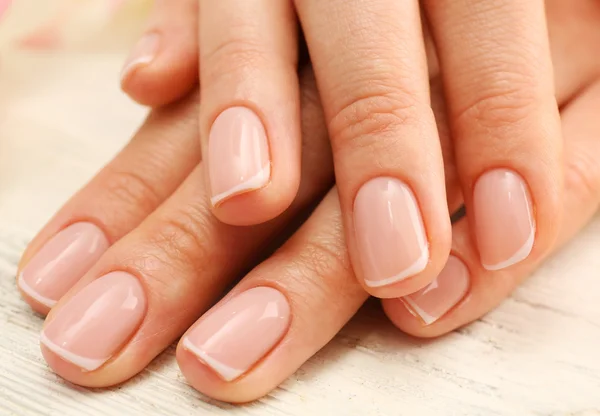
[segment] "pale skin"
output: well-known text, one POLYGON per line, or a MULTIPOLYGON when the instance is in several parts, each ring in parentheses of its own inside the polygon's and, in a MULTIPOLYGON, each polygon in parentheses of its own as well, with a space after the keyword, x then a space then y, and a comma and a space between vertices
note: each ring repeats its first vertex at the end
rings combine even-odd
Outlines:
MULTIPOLYGON (((56 373, 76 384, 101 387, 119 383, 138 373, 161 351, 196 325, 192 324, 241 271, 254 265, 262 244, 287 226, 300 210, 328 191, 333 179, 333 161, 328 145, 327 108, 324 116, 310 68, 300 72, 303 147, 299 191, 290 207, 274 221, 255 227, 232 227, 213 216, 197 132, 198 94, 194 94, 172 106, 155 112, 125 150, 64 206, 32 242, 23 257, 19 271, 23 271, 45 244, 68 225, 85 220, 100 226, 111 246, 49 313, 46 328, 84 287, 108 272, 125 270, 141 281, 148 301, 143 320, 103 365, 89 373, 43 346, 44 357, 56 373)), ((536 236, 541 251, 502 271, 491 271, 483 268, 469 219, 462 219, 452 225, 450 252, 464 263, 469 273, 469 288, 459 301, 428 326, 395 298, 382 300, 386 315, 401 330, 419 337, 436 337, 473 321, 496 306, 551 252, 570 239, 591 217, 600 203, 600 172, 595 161, 600 155, 600 125, 596 110, 600 104, 600 63, 592 60, 600 44, 600 8, 595 2, 548 1, 548 22, 554 67, 556 99, 561 109, 565 167, 556 183, 564 181, 564 192, 553 195, 560 217, 554 216, 557 238, 536 236)), ((346 225, 342 189, 331 189, 313 214, 274 255, 257 266, 225 297, 229 300, 251 288, 265 286, 277 289, 288 301, 292 318, 280 340, 240 377, 227 381, 180 343, 176 356, 182 371, 192 386, 211 397, 232 402, 243 402, 255 399, 275 388, 338 332, 370 294, 354 273, 343 230, 346 225)), ((169 54, 158 54, 154 61, 137 68, 123 83, 124 89, 141 101, 161 104, 176 99, 194 86, 193 77, 187 86, 182 81, 197 68, 198 44, 177 41, 195 31, 195 22, 175 7, 155 15, 151 28, 169 39, 169 54), (169 60, 177 58, 177 66, 171 66, 169 60), (153 90, 152 97, 143 95, 153 90)), ((461 170, 459 152, 456 161, 449 150, 456 147, 456 131, 448 127, 436 69, 431 65, 431 102, 439 133, 439 147, 444 150, 443 210, 454 213, 466 201, 461 170)), ((423 280, 412 279, 407 294, 426 285, 443 268, 445 260, 440 260, 439 270, 423 280)), ((537 227, 545 227, 539 197, 535 191, 537 227)), ((25 298, 38 312, 47 313, 49 308, 24 293, 25 298)), ((334 146, 335 170, 339 163, 334 146)), ((532 190, 535 179, 527 178, 532 190)))
MULTIPOLYGON (((173 16, 167 26, 181 28, 174 21, 196 15, 199 23, 198 52, 202 104, 199 111, 201 139, 213 213, 224 222, 236 225, 257 224, 272 219, 287 208, 295 196, 300 176, 300 131, 297 68, 299 59, 297 18, 300 22, 314 69, 332 147, 336 179, 350 259, 360 284, 374 297, 391 298, 407 295, 431 282, 442 271, 451 248, 451 231, 440 141, 431 105, 428 71, 438 71, 444 86, 458 179, 482 266, 489 270, 509 269, 530 256, 534 261, 543 258, 559 231, 553 218, 559 216, 562 187, 562 144, 543 0, 440 1, 396 0, 325 1, 317 0, 276 1, 158 1, 148 36, 143 38, 124 74, 124 83, 141 102, 158 103, 157 91, 140 88, 135 73, 149 64, 149 50, 175 57, 174 40, 157 36, 158 22, 173 16), (231 124, 235 114, 256 132, 253 139, 239 139, 241 127, 227 133, 222 124, 231 124), (438 63, 427 62, 427 54, 436 48, 438 63), (423 42, 423 25, 432 34, 423 42), (512 198, 516 191, 524 194, 520 202, 512 198), (496 203, 488 203, 491 188, 496 203)), ((174 80, 173 92, 181 90, 183 81, 192 74, 195 64, 174 80)), ((185 48, 196 35, 178 28, 177 39, 185 48)), ((156 59, 157 70, 167 64, 156 59)))

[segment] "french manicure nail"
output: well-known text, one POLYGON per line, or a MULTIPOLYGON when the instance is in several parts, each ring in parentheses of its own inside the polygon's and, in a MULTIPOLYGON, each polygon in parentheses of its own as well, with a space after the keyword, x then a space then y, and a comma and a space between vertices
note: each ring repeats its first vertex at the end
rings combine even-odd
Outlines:
POLYGON ((209 312, 183 339, 183 347, 193 354, 226 381, 232 381, 246 372, 278 343, 287 331, 290 319, 290 308, 285 296, 275 289, 267 287, 256 287, 240 294, 209 312))
POLYGON ((44 329, 41 336, 41 344, 62 358, 86 371, 96 370, 118 352, 139 326, 145 316, 146 306, 146 299, 143 288, 138 279, 126 272, 112 272, 90 283, 63 305, 52 320, 44 329))
POLYGON ((208 145, 208 164, 211 193, 211 202, 213 206, 232 196, 259 189, 267 185, 270 179, 271 171, 271 163, 269 157, 269 149, 266 131, 259 117, 250 109, 243 107, 232 107, 222 112, 215 120, 210 131, 208 145))
POLYGON ((535 225, 530 194, 524 180, 515 172, 505 169, 496 169, 483 174, 475 184, 473 198, 476 239, 483 267, 488 270, 500 270, 520 262, 528 257, 533 247, 535 236, 535 225))
POLYGON ((415 196, 409 187, 398 179, 386 177, 382 177, 371 180, 362 186, 356 197, 354 205, 354 223, 359 257, 366 285, 370 287, 379 287, 392 284, 417 274, 424 270, 427 265, 429 257, 428 243, 421 215, 415 196))
POLYGON ((430 284, 418 291, 401 299, 409 311, 420 318, 427 326, 437 321, 462 300, 468 291, 470 278, 468 269, 463 262, 456 257, 451 255, 448 260, 445 266, 440 273, 430 284))
POLYGON ((150 64, 155 58, 159 48, 160 42, 160 35, 155 32, 151 32, 144 35, 133 48, 121 72, 121 79, 123 80, 129 76, 134 70, 141 66, 150 64))
POLYGON ((22 291, 40 303, 50 308, 92 267, 109 247, 109 243, 103 232, 92 223, 81 222, 72 225, 59 232, 42 247, 25 266, 19 275, 18 284, 22 291))

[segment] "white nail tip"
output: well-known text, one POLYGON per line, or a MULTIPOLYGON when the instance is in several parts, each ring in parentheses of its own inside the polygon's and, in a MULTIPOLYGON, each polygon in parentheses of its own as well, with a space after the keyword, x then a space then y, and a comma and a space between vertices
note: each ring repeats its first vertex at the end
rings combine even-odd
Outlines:
POLYGON ((242 370, 230 367, 209 356, 209 355, 190 342, 188 338, 183 339, 183 347, 187 350, 191 352, 220 375, 221 378, 228 382, 233 380, 237 378, 245 372, 242 370))
POLYGON ((531 252, 534 243, 535 235, 535 229, 532 230, 528 238, 521 248, 512 256, 508 259, 504 261, 492 265, 484 264, 481 265, 488 271, 495 271, 503 269, 518 263, 527 258, 531 252))
POLYGON ((146 55, 138 58, 128 63, 122 70, 120 76, 121 80, 123 80, 132 72, 138 67, 144 65, 151 63, 154 59, 154 55, 146 55))
POLYGON ((403 297, 402 300, 407 303, 412 311, 419 316, 426 325, 429 325, 440 319, 429 314, 422 309, 409 297, 403 297))
POLYGON ((103 365, 110 357, 102 359, 94 359, 83 357, 68 351, 48 339, 43 331, 40 337, 40 342, 50 350, 65 360, 87 371, 93 371, 97 369, 103 365))
POLYGON ((419 273, 425 269, 428 263, 429 257, 429 251, 426 245, 420 257, 412 264, 401 272, 389 278, 384 279, 380 280, 369 280, 365 279, 365 284, 370 287, 380 287, 389 285, 403 280, 407 278, 415 275, 419 273))
POLYGON ((23 277, 22 273, 20 273, 18 278, 17 283, 21 290, 29 296, 41 304, 49 308, 56 306, 57 301, 43 296, 38 293, 32 288, 27 284, 23 277))
POLYGON ((271 166, 268 162, 259 172, 244 182, 237 185, 224 192, 211 197, 211 203, 214 207, 220 202, 228 197, 264 187, 269 181, 271 174, 271 166))

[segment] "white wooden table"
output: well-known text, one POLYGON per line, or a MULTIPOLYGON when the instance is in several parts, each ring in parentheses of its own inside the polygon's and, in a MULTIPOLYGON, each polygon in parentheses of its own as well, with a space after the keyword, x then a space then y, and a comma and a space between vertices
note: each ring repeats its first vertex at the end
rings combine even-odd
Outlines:
POLYGON ((0 233, 0 415, 94 416, 99 415, 326 415, 355 416, 375 415, 600 415, 600 217, 596 220, 567 247, 550 261, 497 310, 467 327, 438 340, 425 342, 407 337, 393 328, 376 308, 365 308, 335 339, 270 396, 250 405, 232 406, 208 400, 187 386, 177 367, 171 348, 131 382, 109 390, 88 390, 68 384, 50 372, 40 354, 37 337, 43 320, 31 312, 19 296, 13 280, 17 263, 26 244, 56 209, 126 142, 145 114, 118 91, 117 79, 121 61, 136 29, 122 34, 129 42, 114 49, 101 42, 92 47, 49 53, 19 52, 6 47, 0 26, 0 233))

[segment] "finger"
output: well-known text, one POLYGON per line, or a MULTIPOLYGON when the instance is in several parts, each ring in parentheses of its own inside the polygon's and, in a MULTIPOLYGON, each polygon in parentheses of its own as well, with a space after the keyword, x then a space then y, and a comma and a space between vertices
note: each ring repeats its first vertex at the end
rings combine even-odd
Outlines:
MULTIPOLYGON (((303 291, 299 297, 295 289, 297 280, 311 282, 312 259, 318 258, 318 265, 329 264, 327 260, 333 258, 338 268, 329 273, 327 267, 319 267, 314 274, 318 276, 317 282, 346 275, 346 282, 352 282, 351 272, 340 258, 341 236, 337 236, 338 246, 328 238, 319 237, 318 241, 327 241, 320 248, 321 255, 315 255, 312 250, 306 265, 301 262, 307 272, 296 270, 298 262, 287 259, 287 249, 291 245, 292 260, 308 257, 300 255, 302 248, 315 247, 307 231, 305 239, 297 235, 272 258, 256 269, 218 305, 206 314, 182 339, 178 348, 178 360, 184 374, 194 387, 203 393, 220 400, 242 402, 255 399, 265 394, 291 372, 296 365, 294 358, 306 349, 306 339, 312 340, 311 332, 318 328, 315 337, 319 340, 327 335, 328 322, 323 323, 323 312, 331 309, 331 302, 321 305, 319 296, 313 306, 314 295, 303 291), (278 268, 278 255, 284 255, 282 268, 278 268), (302 326, 302 337, 297 337, 294 330, 302 326), (268 320, 263 312, 268 306, 270 312, 268 320), (289 284, 287 276, 290 272, 293 276, 289 284), (310 326, 304 327, 306 321, 312 322, 310 326), (302 301, 294 302, 296 295, 302 301), (319 325, 313 325, 318 319, 319 325)), ((600 192, 600 170, 595 168, 596 191, 580 193, 572 201, 580 200, 582 195, 585 201, 575 212, 589 218, 597 205, 600 192)), ((315 221, 316 235, 324 232, 325 224, 337 224, 330 216, 335 215, 332 207, 323 224, 316 224, 316 219, 326 211, 317 211, 311 221, 315 221)), ((595 154, 600 153, 598 134, 600 125, 583 136, 595 141, 595 154)), ((462 272, 466 268, 457 257, 451 257, 449 263, 454 271, 462 272)), ((459 235, 468 241, 467 223, 463 221, 459 227, 463 227, 459 235)), ((595 106, 588 102, 582 104, 590 116, 595 106)), ((335 280, 331 286, 345 289, 348 284, 335 280)), ((400 305, 397 300, 385 299, 383 305, 400 305)), ((342 292, 339 304, 344 307, 347 299, 342 292)), ((578 190, 585 190, 580 181, 581 176, 577 175, 578 190)), ((585 120, 570 119, 575 127, 585 120)), ((583 139, 580 150, 584 150, 590 145, 583 139)), ((573 230, 560 235, 565 239, 572 235, 573 230)), ((477 256, 471 256, 476 267, 478 262, 477 256)), ((305 358, 317 350, 311 348, 305 358)), ((328 294, 326 288, 316 292, 328 294)), ((501 285, 508 279, 497 279, 501 285)), ((565 132, 570 133, 570 126, 565 126, 565 132)), ((441 290, 441 286, 433 286, 434 290, 441 290)), ((413 334, 422 335, 422 331, 414 331, 413 334)), ((439 302, 430 303, 439 308, 439 302)), ((567 204, 567 208, 574 208, 573 204, 567 204)), ((479 267, 483 273, 491 273, 479 267)))
MULTIPOLYGON (((329 193, 309 219, 280 250, 256 268, 215 307, 204 315, 181 339, 177 352, 178 361, 184 375, 193 387, 210 397, 231 402, 245 402, 256 399, 268 393, 294 372, 310 357, 325 345, 351 317, 367 296, 358 283, 350 267, 344 240, 338 194, 334 190, 329 193), (277 314, 271 319, 253 320, 262 313, 261 303, 271 311, 276 307, 277 314), (226 316, 234 315, 240 318, 225 322, 226 316), (211 335, 216 328, 228 329, 218 331, 211 335)), ((443 98, 438 86, 434 86, 432 99, 443 141, 449 142, 443 114, 443 98)), ((460 188, 449 186, 457 192, 449 196, 449 201, 460 201, 460 188)), ((445 160, 448 173, 453 171, 451 159, 445 160)))
POLYGON ((546 0, 546 12, 551 51, 555 77, 556 97, 561 106, 575 97, 588 86, 592 84, 600 73, 600 62, 595 55, 600 45, 600 31, 597 24, 600 20, 600 3, 581 1, 576 3, 562 0, 546 0))
MULTIPOLYGON (((156 157, 160 152, 152 150, 140 153, 141 161, 125 157, 114 173, 110 165, 93 183, 103 183, 103 190, 99 191, 92 185, 88 186, 81 197, 75 197, 74 201, 84 202, 80 210, 75 207, 79 204, 72 201, 59 215, 48 225, 30 245, 23 258, 22 265, 48 240, 69 224, 78 222, 83 213, 92 213, 91 218, 99 218, 93 223, 104 224, 110 238, 117 238, 140 221, 155 204, 142 203, 139 198, 152 193, 147 191, 140 195, 140 183, 133 178, 127 179, 128 173, 120 174, 121 170, 136 172, 143 166, 153 166, 153 162, 146 159, 156 157), (130 205, 143 208, 148 205, 148 209, 141 209, 136 221, 130 226, 127 213, 132 209, 128 204, 117 204, 115 209, 105 207, 118 197, 128 201, 133 197, 129 194, 139 195, 132 200, 130 205), (120 216, 109 215, 114 212, 120 212, 120 216)), ((589 59, 600 40, 592 22, 584 24, 588 20, 582 20, 582 15, 589 15, 593 10, 582 10, 574 14, 572 8, 564 10, 559 7, 561 3, 554 2, 549 4, 548 12, 554 62, 557 69, 557 95, 561 103, 567 100, 584 85, 589 84, 591 75, 599 73, 597 62, 589 59), (569 59, 564 59, 564 52, 569 45, 582 45, 573 51, 570 47, 569 59), (580 42, 578 35, 581 31, 590 42, 580 42)), ((449 134, 443 121, 438 123, 446 165, 446 179, 451 212, 455 211, 462 202, 462 198, 456 186, 453 156, 449 134)), ((150 119, 152 123, 162 120, 159 124, 164 125, 164 130, 153 125, 139 133, 140 140, 134 141, 124 153, 138 154, 138 142, 154 142, 146 135, 154 132, 166 141, 171 134, 171 128, 180 130, 178 126, 169 126, 162 117, 150 119)), ((432 102, 437 117, 440 121, 444 115, 443 104, 443 95, 434 93, 439 85, 436 81, 432 87, 434 91, 432 102)), ((76 281, 82 273, 60 274, 68 283, 63 287, 55 282, 51 285, 59 294, 71 285, 71 280, 76 281)), ((45 313, 48 308, 26 294, 26 298, 37 311, 45 313)), ((167 169, 168 176, 161 175, 160 179, 170 180, 172 174, 179 172, 167 169)), ((184 144, 179 150, 179 154, 191 155, 184 144)), ((174 178, 170 185, 172 189, 179 179, 174 178)), ((179 110, 168 110, 169 115, 186 107, 181 106, 179 110)), ((192 116, 184 116, 183 121, 192 120, 192 116)), ((156 148, 169 150, 160 143, 156 148)), ((190 134, 183 142, 193 140, 190 134)), ((144 182, 151 183, 150 178, 143 178, 144 182)), ((55 278, 49 278, 46 282, 53 282, 55 278)), ((69 271, 76 272, 73 267, 69 271)), ((49 305, 55 300, 51 299, 49 305)))
POLYGON ((429 1, 425 3, 438 51, 447 97, 450 123, 453 128, 455 154, 469 220, 476 239, 482 265, 489 270, 498 270, 509 267, 531 256, 540 260, 553 245, 556 237, 562 187, 562 143, 543 0, 522 2, 518 0, 496 1, 461 0, 457 1, 429 1))
POLYGON ((395 297, 410 293, 426 284, 437 275, 445 263, 450 247, 450 224, 444 185, 443 164, 438 135, 429 99, 428 76, 417 0, 372 0, 360 2, 360 8, 353 2, 340 1, 303 0, 296 4, 313 63, 322 98, 333 149, 336 175, 348 244, 354 269, 368 292, 377 297, 395 297))
POLYGON ((121 88, 135 100, 142 104, 152 106, 161 106, 172 102, 191 92, 197 84, 198 74, 198 49, 197 26, 198 0, 156 0, 146 28, 140 39, 131 52, 121 72, 121 88))
POLYGON ((310 218, 279 251, 256 268, 223 299, 187 331, 178 346, 177 355, 179 365, 184 375, 193 387, 211 397, 229 402, 247 402, 265 395, 291 375, 309 358, 324 346, 356 312, 368 296, 353 276, 344 242, 342 222, 337 192, 331 191, 310 218))
MULTIPOLYGON (((540 264, 538 260, 530 258, 511 269, 499 272, 488 271, 480 265, 476 248, 470 237, 470 225, 466 220, 454 225, 454 241, 453 252, 445 269, 431 285, 418 292, 403 299, 404 304, 398 300, 385 300, 383 304, 387 315, 400 329, 413 335, 427 337, 438 336, 477 319, 495 307, 525 278, 540 264)), ((566 184, 564 197, 562 201, 564 216, 557 223, 561 224, 557 242, 552 248, 553 252, 573 237, 592 217, 597 210, 600 202, 600 168, 597 161, 600 156, 600 125, 596 110, 600 104, 600 81, 578 97, 564 109, 562 125, 565 137, 566 184)))
POLYGON ((235 225, 249 225, 264 222, 277 216, 288 207, 297 192, 300 174, 300 137, 297 68, 297 38, 295 17, 291 3, 284 1, 254 0, 250 1, 228 0, 221 1, 201 0, 200 5, 200 76, 201 86, 200 130, 206 157, 211 202, 216 216, 224 222, 235 225))
POLYGON ((110 245, 134 228, 172 193, 200 160, 200 148, 197 136, 197 94, 193 94, 179 104, 154 112, 133 139, 102 171, 65 204, 32 241, 27 248, 20 262, 18 274, 18 285, 24 297, 34 310, 44 314, 84 275, 110 245), (178 160, 177 166, 173 166, 172 160, 178 160))
MULTIPOLYGON (((440 140, 442 147, 445 171, 446 187, 450 186, 454 189, 447 188, 447 195, 454 199, 447 202, 452 213, 463 203, 460 194, 459 184, 456 178, 456 171, 451 140, 445 121, 440 124, 445 129, 440 131, 440 140)), ((445 107, 444 98, 441 93, 441 84, 437 66, 434 46, 428 31, 426 31, 425 38, 427 45, 428 64, 430 71, 432 94, 432 106, 436 114, 436 118, 445 118, 445 107)), ((154 95, 165 93, 170 95, 172 91, 171 83, 177 75, 171 76, 165 72, 161 72, 152 77, 136 76, 136 85, 142 91, 153 91, 154 95)), ((188 49, 181 54, 190 58, 182 60, 190 67, 185 71, 197 71, 198 52, 197 44, 193 42, 185 42, 172 45, 188 49)), ((177 32, 172 35, 164 35, 169 39, 178 35, 181 30, 177 23, 173 21, 173 24, 165 25, 162 30, 166 32, 171 31, 177 32)), ((196 29, 198 16, 194 15, 185 20, 181 19, 180 25, 191 25, 196 29)), ((178 19, 180 15, 169 13, 172 9, 168 9, 160 16, 165 19, 178 19)), ((163 101, 168 102, 170 98, 158 98, 156 105, 162 105, 163 101)), ((189 86, 190 90, 196 83, 194 79, 189 86)), ((182 61, 178 59, 173 61, 173 65, 182 61)), ((173 59, 178 57, 168 55, 173 59)), ((130 87, 126 87, 126 93, 130 87)))
POLYGON ((305 130, 309 149, 303 162, 314 169, 304 169, 303 182, 294 205, 276 220, 256 227, 237 227, 226 225, 212 215, 206 188, 200 185, 204 181, 202 163, 192 172, 175 193, 134 230, 114 244, 72 290, 62 298, 48 316, 42 336, 42 351, 46 360, 58 374, 72 382, 88 386, 104 386, 122 382, 137 373, 184 332, 230 283, 245 270, 289 220, 330 187, 332 169, 326 133, 320 129, 323 125, 316 102, 309 98, 305 107, 305 130))
MULTIPOLYGON (((597 6, 591 3, 575 7, 563 1, 551 1, 546 3, 552 56, 556 58, 568 51, 569 59, 553 59, 555 76, 556 94, 559 103, 567 101, 576 93, 591 82, 598 72, 600 63, 589 50, 600 42, 600 32, 596 30, 595 19, 585 18, 598 13, 597 6), (588 40, 585 42, 579 42, 583 38, 588 40)), ((167 43, 169 47, 182 48, 180 53, 173 55, 169 54, 160 58, 169 60, 164 66, 170 69, 177 69, 177 73, 172 74, 167 71, 162 71, 146 77, 143 64, 135 78, 128 77, 123 87, 129 94, 131 79, 135 79, 135 89, 143 94, 153 93, 154 105, 162 105, 174 100, 173 92, 178 90, 173 88, 172 82, 181 83, 181 77, 189 81, 187 87, 181 87, 181 96, 195 88, 197 81, 198 57, 197 37, 193 36, 189 40, 186 35, 185 42, 177 41, 167 43)), ((187 25, 190 32, 197 33, 198 17, 195 13, 184 19, 175 12, 179 6, 168 8, 157 17, 174 20, 174 24, 160 25, 166 39, 177 39, 182 31, 182 26, 187 25)), ((439 68, 435 45, 431 38, 428 24, 424 22, 424 38, 427 55, 427 64, 431 82, 436 85, 439 75, 439 68)), ((446 178, 446 183, 454 183, 452 179, 446 178)), ((443 160, 447 160, 445 152, 443 160)))
MULTIPOLYGON (((600 61, 593 59, 595 50, 600 43, 600 31, 596 30, 595 20, 582 18, 597 13, 595 6, 581 8, 565 7, 565 3, 560 1, 547 2, 547 13, 554 67, 556 75, 555 79, 557 100, 561 105, 569 100, 591 82, 600 70, 600 61), (568 52, 568 60, 563 56, 568 52), (588 40, 581 43, 582 37, 588 40)), ((432 93, 432 107, 436 115, 444 161, 446 189, 450 211, 455 212, 463 202, 454 161, 454 152, 446 119, 446 112, 444 98, 441 92, 441 82, 435 47, 427 23, 424 28, 428 64, 432 93)), ((169 83, 173 80, 162 73, 156 77, 139 79, 140 88, 154 91, 171 90, 169 83)), ((190 48, 185 54, 195 57, 187 63, 192 66, 191 72, 195 72, 197 67, 197 43, 187 42, 174 45, 190 48)), ((184 23, 196 27, 198 15, 194 15, 184 23)), ((180 31, 178 25, 165 25, 164 31, 180 31)), ((191 89, 195 82, 190 84, 191 89)))

